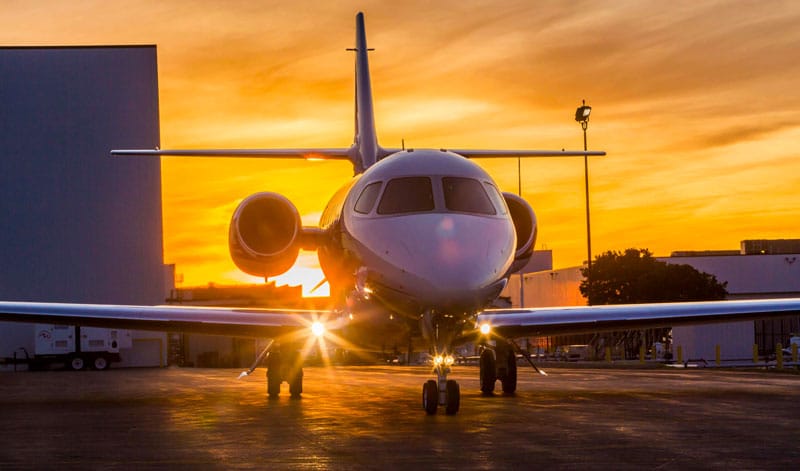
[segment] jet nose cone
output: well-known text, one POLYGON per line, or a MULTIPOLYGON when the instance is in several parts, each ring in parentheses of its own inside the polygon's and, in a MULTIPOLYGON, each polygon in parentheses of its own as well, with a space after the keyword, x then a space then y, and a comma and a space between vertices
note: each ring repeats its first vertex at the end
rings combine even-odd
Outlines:
POLYGON ((448 297, 483 289, 497 281, 505 273, 513 255, 513 237, 502 219, 496 219, 459 215, 449 215, 440 218, 433 224, 429 233, 431 236, 430 243, 419 246, 414 257, 417 274, 429 284, 432 292, 448 297))
POLYGON ((374 282, 424 308, 468 310, 481 307, 486 300, 499 292, 503 277, 513 261, 515 240, 513 224, 508 218, 456 213, 423 213, 375 220, 369 227, 361 226, 361 240, 369 241, 366 245, 371 278, 374 282))

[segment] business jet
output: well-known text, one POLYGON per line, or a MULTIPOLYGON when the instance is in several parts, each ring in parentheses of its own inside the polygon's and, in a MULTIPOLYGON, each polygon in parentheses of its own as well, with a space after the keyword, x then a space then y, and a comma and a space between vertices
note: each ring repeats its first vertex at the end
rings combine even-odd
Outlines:
POLYGON ((716 322, 800 314, 800 299, 700 303, 501 310, 489 309, 513 274, 526 264, 532 256, 537 234, 537 219, 530 205, 518 195, 501 192, 489 174, 469 159, 480 158, 564 156, 603 156, 601 151, 426 149, 385 148, 378 144, 375 128, 364 14, 356 14, 355 139, 347 148, 168 150, 113 150, 113 156, 206 156, 346 159, 352 163, 355 175, 330 200, 317 227, 303 227, 297 208, 280 194, 261 192, 245 198, 233 213, 229 231, 229 246, 232 259, 243 272, 265 278, 285 272, 295 263, 300 249, 317 249, 321 267, 339 307, 329 310, 272 310, 170 306, 138 306, 0 302, 0 320, 108 326, 148 330, 190 332, 273 339, 253 366, 266 357, 268 395, 278 396, 283 380, 288 382, 291 395, 302 394, 302 357, 295 357, 296 350, 308 351, 314 343, 328 341, 346 346, 371 337, 373 331, 401 328, 419 334, 433 354, 433 378, 423 384, 422 405, 427 414, 435 414, 440 406, 450 416, 460 409, 460 386, 448 377, 454 362, 454 348, 471 340, 485 346, 480 356, 480 389, 491 395, 499 379, 504 393, 513 393, 517 386, 517 349, 513 338, 716 322))

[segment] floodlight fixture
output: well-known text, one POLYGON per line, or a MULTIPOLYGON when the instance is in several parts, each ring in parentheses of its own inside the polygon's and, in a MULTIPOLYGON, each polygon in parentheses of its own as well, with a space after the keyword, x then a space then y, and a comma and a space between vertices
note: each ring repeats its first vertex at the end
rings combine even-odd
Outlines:
POLYGON ((585 105, 585 100, 583 100, 582 106, 578 107, 575 114, 575 120, 585 126, 588 121, 592 108, 589 106, 585 105))

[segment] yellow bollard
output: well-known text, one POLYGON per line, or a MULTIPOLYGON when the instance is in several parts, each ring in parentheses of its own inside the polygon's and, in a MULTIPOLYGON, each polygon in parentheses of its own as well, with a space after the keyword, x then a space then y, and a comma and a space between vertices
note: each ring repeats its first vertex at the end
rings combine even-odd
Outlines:
POLYGON ((644 364, 646 359, 646 354, 645 347, 646 346, 642 345, 640 347, 640 363, 643 364, 644 364))
POLYGON ((753 344, 752 353, 753 351, 753 363, 758 363, 759 361, 758 346, 757 344, 753 344))
POLYGON ((715 362, 717 366, 721 366, 721 347, 718 343, 715 347, 715 362))
POLYGON ((779 343, 776 346, 776 368, 779 369, 783 369, 783 356, 782 345, 783 344, 779 343))
POLYGON ((792 343, 791 346, 792 360, 793 364, 798 362, 798 346, 796 343, 792 343))
POLYGON ((682 346, 677 346, 677 359, 678 363, 683 363, 683 355, 682 346))
POLYGON ((605 350, 605 357, 607 362, 610 363, 612 362, 612 351, 611 347, 606 347, 605 350))

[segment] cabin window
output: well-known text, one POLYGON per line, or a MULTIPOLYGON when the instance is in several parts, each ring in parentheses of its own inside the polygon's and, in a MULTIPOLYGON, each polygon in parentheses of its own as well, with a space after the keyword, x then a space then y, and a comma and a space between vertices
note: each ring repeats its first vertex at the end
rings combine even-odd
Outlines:
POLYGON ((390 180, 387 184, 377 210, 378 214, 384 215, 417 212, 431 211, 435 208, 431 180, 427 177, 404 177, 390 180))
POLYGON ((366 214, 370 213, 378 197, 382 182, 375 182, 366 186, 361 193, 358 198, 355 205, 354 210, 359 213, 366 214))
POLYGON ((490 198, 495 207, 499 210, 500 213, 504 215, 508 213, 507 206, 505 202, 505 198, 503 196, 499 191, 496 186, 488 182, 484 182, 484 185, 486 188, 490 198))
POLYGON ((451 211, 491 215, 498 214, 493 205, 482 184, 478 181, 470 178, 454 177, 444 177, 442 179, 445 203, 447 209, 451 211))

